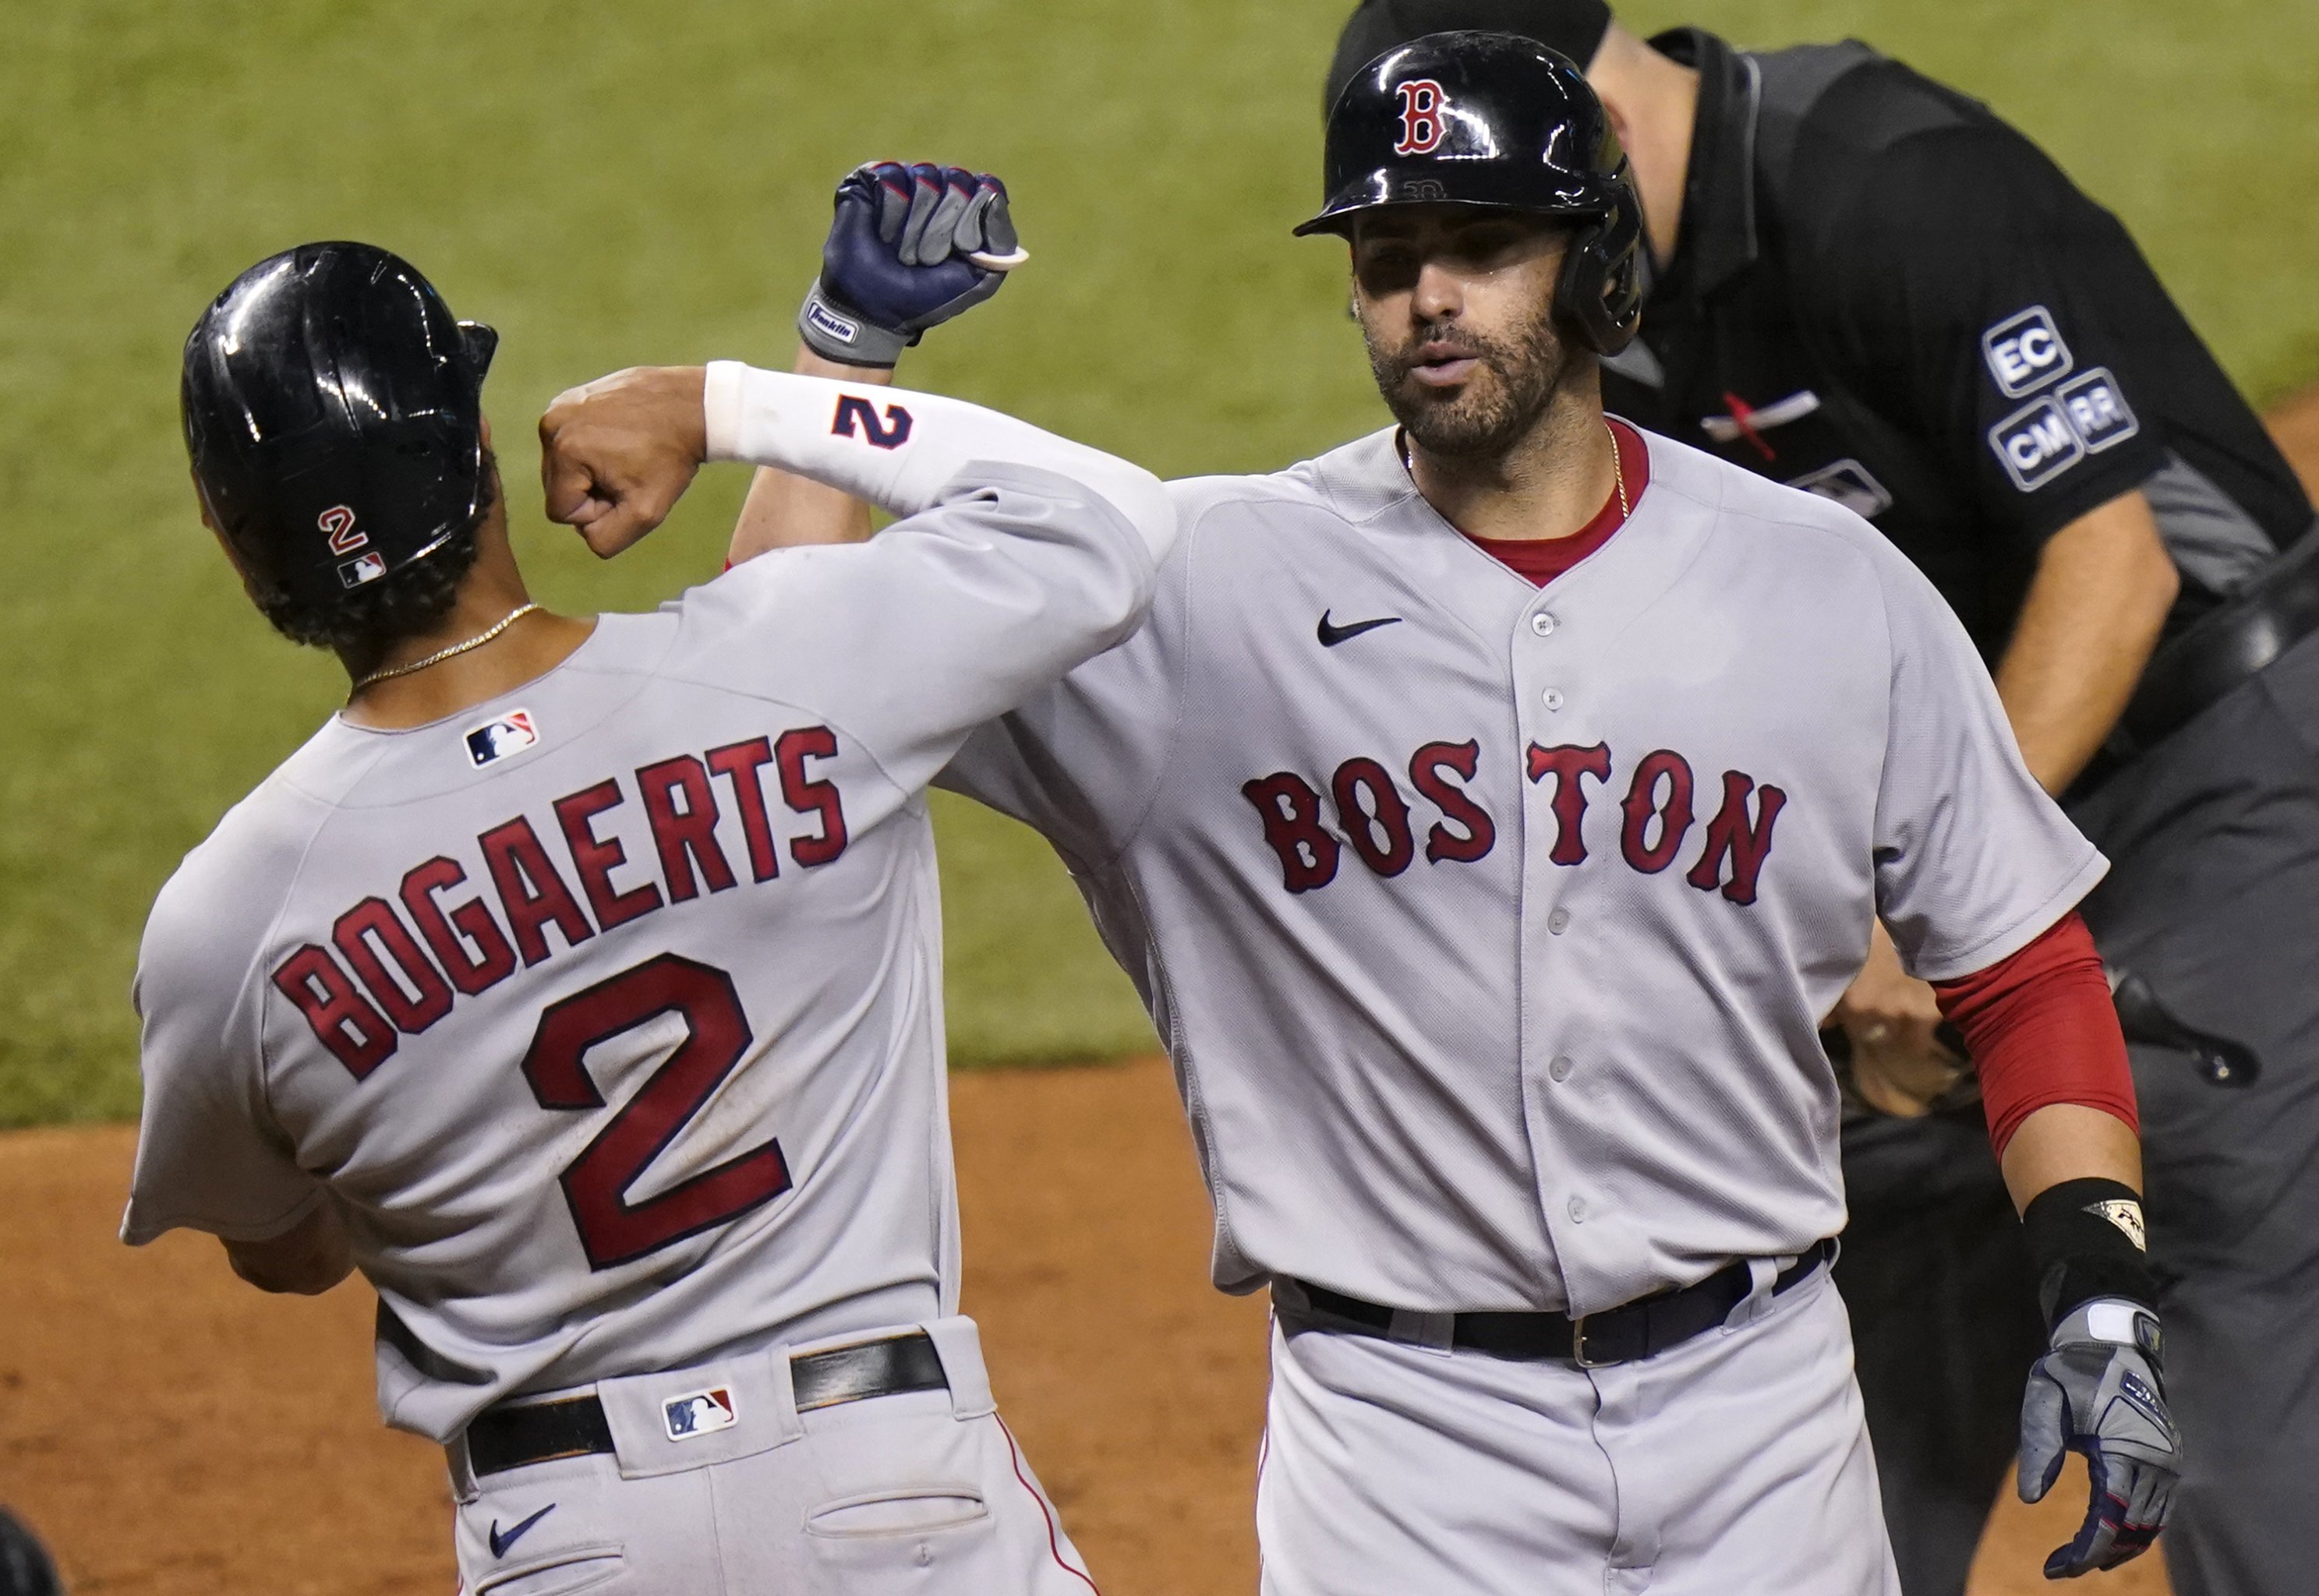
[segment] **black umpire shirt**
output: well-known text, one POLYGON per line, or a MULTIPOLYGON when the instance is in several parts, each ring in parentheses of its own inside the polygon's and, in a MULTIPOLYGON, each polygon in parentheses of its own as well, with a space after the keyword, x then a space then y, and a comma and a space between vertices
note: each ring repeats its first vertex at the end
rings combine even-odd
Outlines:
POLYGON ((1701 90, 1675 257, 1652 285, 1638 341, 1603 369, 1611 410, 1764 475, 1836 499, 1872 521, 1933 580, 1993 663, 2005 646, 2044 540, 2075 518, 2136 488, 2148 496, 2184 582, 2168 636, 2242 588, 2313 526, 2313 507, 2271 439, 2164 291, 2122 225, 1989 109, 1855 43, 1742 55, 1704 31, 1661 34, 1654 47, 1701 72, 1701 90))

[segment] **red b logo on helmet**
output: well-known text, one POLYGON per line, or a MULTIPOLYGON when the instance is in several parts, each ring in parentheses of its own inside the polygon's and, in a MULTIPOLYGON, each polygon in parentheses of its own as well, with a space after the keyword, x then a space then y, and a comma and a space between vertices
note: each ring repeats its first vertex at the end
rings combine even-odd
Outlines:
POLYGON ((1427 78, 1401 83, 1396 91, 1401 102, 1401 137, 1394 150, 1401 156, 1430 155, 1440 146, 1448 131, 1440 111, 1445 95, 1440 84, 1427 78))

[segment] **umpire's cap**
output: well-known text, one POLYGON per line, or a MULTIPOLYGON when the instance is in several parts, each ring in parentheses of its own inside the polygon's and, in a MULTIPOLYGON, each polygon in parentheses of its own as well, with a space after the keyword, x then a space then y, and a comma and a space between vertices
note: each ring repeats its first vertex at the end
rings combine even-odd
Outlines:
POLYGON ((1326 83, 1322 108, 1331 107, 1355 72, 1384 52, 1429 34, 1453 32, 1507 32, 1536 40, 1584 69, 1589 67, 1611 23, 1611 11, 1604 0, 1364 0, 1343 26, 1326 83))
POLYGON ((1599 99, 1572 61, 1529 38, 1498 32, 1460 32, 1424 36, 1378 54, 1350 77, 1329 109, 1325 149, 1325 204, 1295 231, 1349 233, 1357 217, 1383 209, 1430 203, 1484 206, 1570 219, 1575 223, 1556 307, 1592 348, 1608 355, 1623 347, 1635 332, 1644 293, 1641 211, 1626 158, 1599 99))
POLYGON ((488 326, 456 320, 440 295, 414 266, 385 250, 356 242, 306 245, 266 259, 237 278, 201 317, 185 343, 181 389, 184 429, 195 475, 213 518, 255 581, 320 609, 433 553, 473 521, 485 501, 479 393, 498 338, 488 326))

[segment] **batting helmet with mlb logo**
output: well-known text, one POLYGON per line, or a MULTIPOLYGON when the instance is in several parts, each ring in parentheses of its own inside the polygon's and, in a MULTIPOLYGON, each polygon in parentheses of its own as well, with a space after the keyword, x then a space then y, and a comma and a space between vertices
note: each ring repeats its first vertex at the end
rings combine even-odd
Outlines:
POLYGON ((1508 33, 1458 32, 1426 35, 1380 54, 1351 76, 1330 107, 1326 133, 1324 207, 1296 231, 1350 233, 1358 217, 1385 208, 1443 203, 1503 209, 1570 220, 1574 227, 1555 300, 1560 319, 1588 347, 1606 356, 1624 347, 1637 329, 1646 287, 1641 209, 1627 160, 1600 100, 1572 61, 1532 40, 1508 33))
POLYGON ((480 392, 498 338, 488 326, 456 320, 438 291, 409 263, 380 248, 326 241, 269 257, 235 279, 201 317, 185 343, 180 395, 185 440, 205 504, 255 583, 322 610, 433 553, 471 525, 487 500, 480 392))

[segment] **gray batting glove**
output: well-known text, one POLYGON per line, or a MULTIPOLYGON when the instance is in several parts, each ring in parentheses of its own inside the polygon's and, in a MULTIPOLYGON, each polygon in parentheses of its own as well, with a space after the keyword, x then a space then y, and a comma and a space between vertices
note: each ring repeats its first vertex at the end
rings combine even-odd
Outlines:
POLYGON ((993 176, 939 166, 880 163, 856 168, 836 189, 835 219, 826 243, 822 271, 799 313, 799 331, 809 347, 826 358, 846 365, 890 367, 924 332, 995 295, 1011 270, 1029 258, 1017 241, 1004 185, 993 176))
POLYGON ((2040 1501, 2057 1480, 2067 1451, 2077 1450, 2088 1458, 2091 1486, 2089 1511, 2075 1538, 2049 1555, 2043 1571, 2048 1579, 2073 1578, 2093 1570, 2113 1568, 2147 1550, 2163 1527, 2182 1463, 2182 1441, 2167 1407, 2160 1368, 2161 1331, 2156 1316, 2138 1303, 2101 1297, 2079 1305, 2053 1330, 2048 1353, 2033 1366, 2024 1401, 2017 1488, 2023 1501, 2040 1501))

